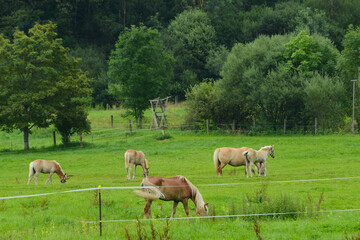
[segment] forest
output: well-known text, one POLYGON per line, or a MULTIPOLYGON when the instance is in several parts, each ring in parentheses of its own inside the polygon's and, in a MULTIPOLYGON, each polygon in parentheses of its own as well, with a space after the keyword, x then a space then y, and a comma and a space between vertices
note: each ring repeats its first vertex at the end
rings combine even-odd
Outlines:
MULTIPOLYGON (((169 96, 173 99, 186 100, 187 112, 186 119, 188 123, 210 120, 213 127, 236 121, 237 128, 255 123, 267 130, 277 130, 286 120, 288 129, 304 131, 317 119, 320 127, 329 131, 345 131, 351 121, 353 94, 358 88, 357 83, 350 81, 359 79, 360 49, 360 2, 356 0, 204 0, 176 0, 172 1, 156 0, 143 1, 129 0, 78 0, 74 1, 2 0, 0 14, 0 31, 2 42, 2 74, 1 90, 9 86, 4 82, 17 77, 4 67, 14 53, 4 47, 12 44, 15 48, 17 40, 28 35, 34 36, 39 32, 55 32, 54 39, 61 39, 60 44, 68 54, 57 53, 67 58, 66 66, 78 66, 80 72, 71 72, 72 78, 83 79, 76 82, 67 83, 73 86, 82 86, 78 99, 65 102, 47 109, 54 116, 33 124, 43 128, 52 123, 56 124, 65 141, 73 132, 90 129, 83 106, 101 107, 121 106, 129 110, 128 114, 133 115, 140 126, 145 110, 150 107, 149 99, 169 96), (74 121, 65 120, 65 109, 78 108, 71 118, 84 120, 80 125, 74 126, 74 121)), ((0 111, 0 119, 3 130, 24 129, 23 125, 13 126, 4 107, 0 111)), ((357 93, 354 100, 355 112, 355 131, 359 131, 359 97, 357 93)), ((79 90, 70 91, 67 86, 63 88, 69 98, 79 90)), ((2 94, 1 106, 8 99, 10 95, 2 94)), ((19 103, 20 108, 24 109, 24 103, 19 103)), ((48 76, 45 71, 40 76, 48 76)), ((20 81, 24 74, 19 74, 20 81)))

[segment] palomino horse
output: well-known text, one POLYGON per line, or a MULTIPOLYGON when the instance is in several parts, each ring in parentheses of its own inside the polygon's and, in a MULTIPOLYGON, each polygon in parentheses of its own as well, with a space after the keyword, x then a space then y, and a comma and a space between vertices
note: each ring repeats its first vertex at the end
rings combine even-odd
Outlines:
POLYGON ((144 218, 151 217, 151 207, 152 201, 158 199, 166 201, 174 201, 172 211, 171 218, 173 218, 176 211, 177 206, 179 202, 183 202, 184 209, 187 217, 189 217, 188 200, 191 199, 194 203, 196 207, 196 214, 203 215, 208 213, 207 203, 205 203, 199 191, 189 180, 182 176, 176 176, 171 178, 155 177, 148 177, 144 178, 141 184, 142 187, 150 187, 148 188, 144 188, 141 190, 137 190, 133 191, 139 196, 142 197, 146 200, 146 204, 144 208, 144 218))
MULTIPOLYGON (((228 164, 235 167, 240 166, 246 166, 246 159, 243 154, 243 152, 251 148, 246 147, 238 148, 222 147, 224 148, 219 148, 215 150, 213 158, 216 171, 216 172, 218 176, 222 176, 222 169, 228 164)), ((257 163, 258 173, 260 168, 260 167, 257 163)), ((247 168, 245 168, 245 176, 247 173, 247 168)), ((253 172, 255 171, 251 169, 253 172)))
MULTIPOLYGON (((264 174, 265 177, 266 175, 266 162, 269 154, 272 158, 275 158, 274 153, 274 147, 273 145, 271 146, 266 146, 257 151, 253 149, 249 149, 243 153, 246 158, 246 166, 248 169, 249 170, 251 169, 253 164, 260 164, 260 167, 261 171, 259 171, 259 177, 261 176, 261 172, 265 173, 264 174)), ((252 173, 250 173, 250 174, 252 178, 252 173)), ((248 176, 248 171, 247 173, 247 178, 248 176)))
POLYGON ((125 157, 125 167, 127 171, 127 180, 130 180, 130 176, 132 167, 134 165, 133 179, 135 179, 135 177, 136 169, 137 165, 141 165, 141 166, 143 170, 143 176, 146 177, 148 176, 149 172, 148 162, 147 161, 143 152, 130 149, 126 151, 124 155, 125 157))
POLYGON ((35 184, 37 184, 37 179, 40 173, 48 173, 49 175, 45 183, 46 185, 49 180, 51 184, 52 182, 52 175, 55 173, 59 176, 61 183, 65 183, 68 178, 69 180, 70 176, 71 175, 67 176, 63 171, 60 165, 55 161, 50 161, 39 159, 37 159, 29 164, 29 175, 28 184, 29 184, 34 174, 35 174, 35 184))

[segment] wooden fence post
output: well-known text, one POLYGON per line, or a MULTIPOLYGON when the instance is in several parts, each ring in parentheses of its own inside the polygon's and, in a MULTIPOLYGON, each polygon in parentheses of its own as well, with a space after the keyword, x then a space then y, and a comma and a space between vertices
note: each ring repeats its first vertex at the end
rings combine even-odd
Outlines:
POLYGON ((113 128, 113 115, 111 115, 111 128, 113 128))
POLYGON ((130 135, 132 135, 132 127, 131 120, 129 118, 129 123, 130 135))
POLYGON ((315 135, 317 135, 317 118, 315 118, 315 135))
POLYGON ((53 132, 53 142, 55 146, 56 144, 56 134, 54 130, 53 132))
POLYGON ((83 147, 82 134, 82 132, 79 133, 80 137, 80 147, 83 147))
POLYGON ((253 119, 253 127, 255 130, 256 126, 256 121, 257 120, 253 119))
POLYGON ((284 122, 284 127, 283 132, 285 136, 286 134, 286 123, 287 119, 285 117, 284 122))
POLYGON ((235 120, 233 120, 232 127, 232 131, 235 132, 235 128, 236 124, 235 126, 235 120))
POLYGON ((209 133, 209 119, 206 119, 206 125, 207 133, 209 133))

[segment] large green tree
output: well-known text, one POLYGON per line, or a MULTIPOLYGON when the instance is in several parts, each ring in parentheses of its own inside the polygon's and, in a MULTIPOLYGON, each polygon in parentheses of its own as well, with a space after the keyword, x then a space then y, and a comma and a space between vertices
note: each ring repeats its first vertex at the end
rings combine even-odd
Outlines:
POLYGON ((29 149, 29 136, 33 127, 48 127, 60 112, 61 107, 67 106, 68 98, 74 97, 82 86, 87 87, 88 80, 82 71, 77 68, 77 60, 67 56, 68 50, 62 46, 62 40, 56 37, 56 25, 52 23, 43 25, 37 24, 29 30, 28 35, 23 32, 18 30, 14 33, 12 41, 0 36, 0 125, 2 130, 11 131, 17 128, 24 133, 24 150, 29 149), (67 89, 66 93, 62 90, 67 89))
POLYGON ((149 100, 160 96, 161 97, 168 94, 168 85, 172 75, 172 57, 165 50, 158 31, 144 26, 137 27, 133 25, 130 29, 119 35, 119 38, 115 45, 115 49, 111 54, 109 62, 109 68, 108 73, 112 80, 112 84, 111 88, 122 103, 122 106, 129 109, 129 113, 135 117, 139 127, 141 127, 143 115, 144 111, 150 107, 149 100))
POLYGON ((206 68, 206 61, 210 50, 215 48, 216 44, 215 31, 206 13, 200 10, 192 9, 179 14, 169 25, 164 35, 166 47, 173 53, 175 59, 174 72, 174 77, 175 81, 172 85, 172 93, 183 97, 188 88, 202 81, 202 79, 212 76, 206 68))

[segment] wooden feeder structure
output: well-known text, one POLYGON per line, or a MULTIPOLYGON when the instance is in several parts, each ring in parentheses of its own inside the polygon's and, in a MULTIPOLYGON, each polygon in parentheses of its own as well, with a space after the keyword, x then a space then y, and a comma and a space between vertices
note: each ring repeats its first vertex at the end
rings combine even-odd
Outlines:
POLYGON ((168 102, 169 98, 171 98, 171 96, 169 96, 167 97, 162 99, 158 98, 151 100, 150 101, 153 114, 152 122, 150 126, 150 131, 152 128, 154 124, 155 128, 155 129, 159 129, 159 128, 164 130, 167 123, 165 112, 168 102))

